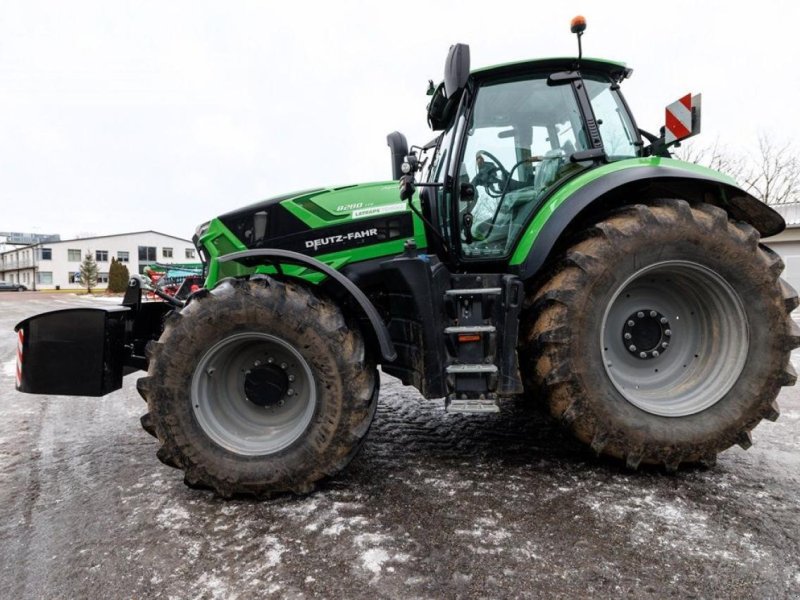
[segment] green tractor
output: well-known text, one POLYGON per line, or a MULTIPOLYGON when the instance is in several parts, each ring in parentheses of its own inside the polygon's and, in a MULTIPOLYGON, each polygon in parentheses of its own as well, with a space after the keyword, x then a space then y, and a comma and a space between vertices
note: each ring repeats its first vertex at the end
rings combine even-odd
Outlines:
MULTIPOLYGON (((159 441, 158 458, 183 471, 187 485, 214 489, 219 495, 309 492, 317 482, 342 470, 359 450, 375 414, 379 390, 378 367, 429 398, 444 398, 447 411, 480 414, 499 411, 504 401, 525 393, 525 401, 541 403, 594 452, 624 461, 631 468, 650 463, 672 471, 683 464, 713 464, 717 454, 735 444, 750 446, 750 431, 764 418, 776 420, 779 389, 796 381, 789 354, 800 344, 800 333, 790 317, 799 297, 780 277, 783 261, 759 241, 784 229, 782 218, 723 174, 671 158, 667 147, 700 130, 699 97, 686 96, 667 109, 666 125, 657 137, 638 128, 619 88, 632 70, 613 61, 578 58, 533 60, 470 71, 468 46, 458 44, 449 49, 443 82, 429 87, 428 121, 435 139, 410 151, 401 133, 389 134, 394 181, 309 190, 266 200, 212 219, 198 227, 193 240, 203 260, 205 285, 184 300, 164 295, 164 302, 142 302, 142 282, 134 277, 120 307, 73 309, 42 314, 19 323, 18 390, 31 393, 101 396, 120 388, 124 374, 147 370, 136 386, 149 406, 141 425, 159 441)), ((579 41, 586 23, 577 18, 572 28, 579 41)))

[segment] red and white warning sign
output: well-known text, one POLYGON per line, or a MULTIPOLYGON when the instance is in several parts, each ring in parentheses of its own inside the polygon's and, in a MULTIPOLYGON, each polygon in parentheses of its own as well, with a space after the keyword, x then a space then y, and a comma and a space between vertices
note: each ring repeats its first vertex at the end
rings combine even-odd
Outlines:
POLYGON ((701 94, 693 95, 688 94, 666 107, 666 116, 665 143, 668 144, 687 138, 700 132, 700 118, 701 94))
POLYGON ((21 385, 22 381, 22 372, 23 354, 24 338, 24 334, 22 328, 18 332, 17 356, 16 373, 16 388, 19 389, 21 385))

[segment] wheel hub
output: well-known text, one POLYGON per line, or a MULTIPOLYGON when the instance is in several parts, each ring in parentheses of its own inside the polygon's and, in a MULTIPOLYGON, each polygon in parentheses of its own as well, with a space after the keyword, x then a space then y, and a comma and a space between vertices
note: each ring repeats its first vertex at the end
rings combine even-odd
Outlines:
POLYGON ((281 404, 289 388, 289 380, 286 372, 276 365, 268 364, 254 367, 246 373, 244 387, 246 398, 255 405, 262 407, 274 407, 281 404))
POLYGON ((631 314, 626 320, 622 330, 623 343, 630 354, 640 359, 645 360, 656 358, 668 349, 672 332, 668 319, 658 311, 650 309, 641 309, 631 314))
POLYGON ((299 439, 312 421, 317 403, 316 384, 309 363, 291 342, 270 334, 255 331, 233 333, 211 346, 199 360, 192 379, 191 396, 194 414, 201 429, 213 441, 230 452, 245 456, 262 456, 282 451, 299 439))

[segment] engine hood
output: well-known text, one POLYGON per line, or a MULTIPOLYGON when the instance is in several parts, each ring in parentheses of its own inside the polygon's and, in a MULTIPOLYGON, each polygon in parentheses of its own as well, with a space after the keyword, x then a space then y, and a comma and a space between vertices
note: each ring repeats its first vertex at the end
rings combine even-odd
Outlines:
POLYGON ((268 199, 220 216, 218 220, 236 237, 242 248, 274 247, 306 252, 314 255, 324 250, 345 249, 356 246, 414 236, 413 217, 406 203, 400 200, 397 182, 388 181, 318 189, 284 195, 268 199), (336 245, 328 239, 341 240, 336 245))
POLYGON ((276 205, 280 205, 287 212, 298 219, 308 227, 313 228, 336 223, 407 210, 405 203, 400 200, 397 182, 374 182, 308 190, 286 194, 267 199, 222 215, 218 218, 225 223, 238 220, 243 217, 249 217, 258 212, 267 210, 276 205))

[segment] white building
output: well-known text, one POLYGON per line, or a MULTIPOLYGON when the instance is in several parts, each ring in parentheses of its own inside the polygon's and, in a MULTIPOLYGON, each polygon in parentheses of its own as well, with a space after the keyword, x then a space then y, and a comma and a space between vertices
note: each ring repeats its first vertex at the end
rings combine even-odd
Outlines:
POLYGON ((191 241, 153 231, 143 231, 122 234, 38 243, 0 253, 0 279, 25 285, 30 289, 42 290, 55 289, 80 289, 84 287, 79 280, 80 265, 87 253, 91 254, 97 263, 99 275, 96 288, 102 289, 107 286, 109 270, 112 258, 122 262, 131 273, 141 273, 145 265, 157 262, 164 264, 181 263, 197 263, 199 259, 191 241))
POLYGON ((786 222, 786 229, 778 235, 764 239, 765 243, 782 257, 785 267, 782 277, 797 290, 800 291, 800 203, 786 203, 788 204, 771 205, 771 207, 781 214, 786 222))

